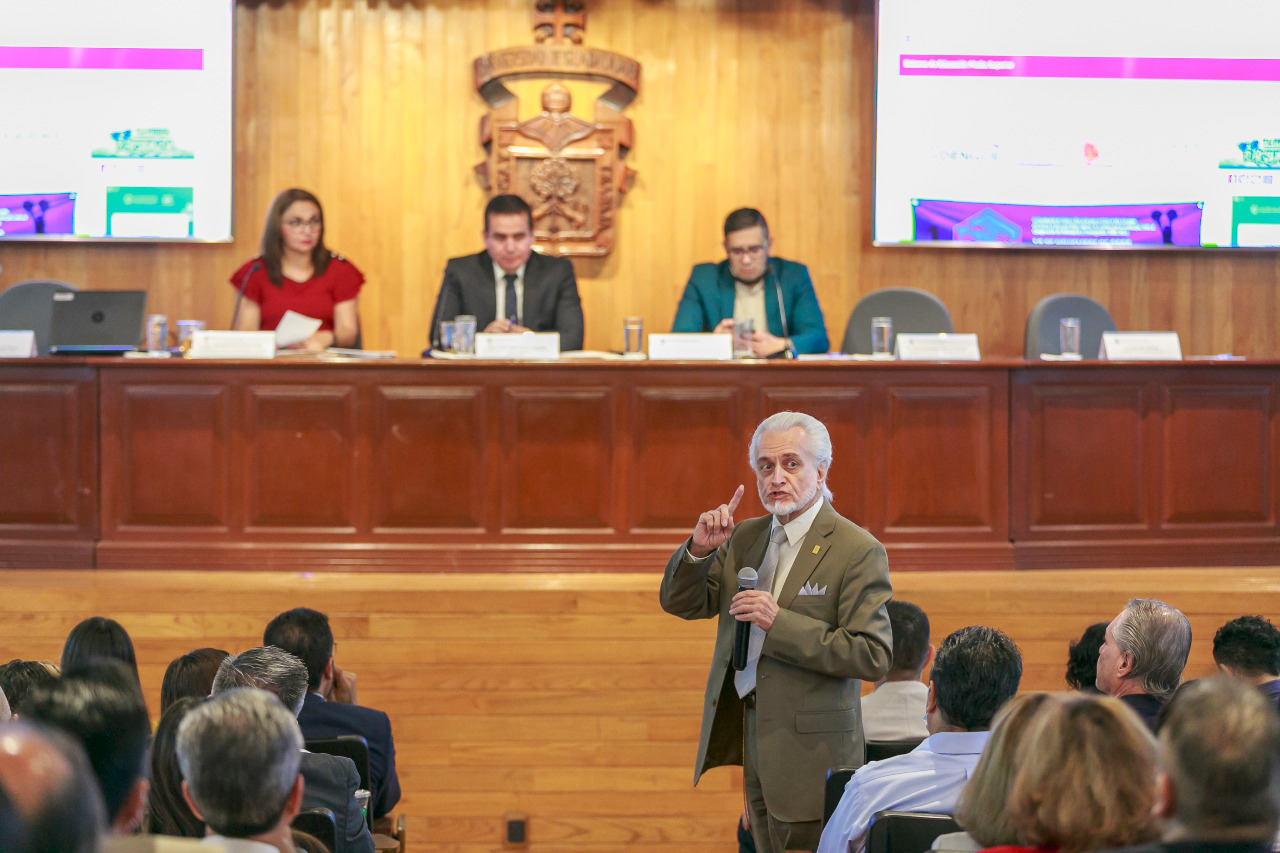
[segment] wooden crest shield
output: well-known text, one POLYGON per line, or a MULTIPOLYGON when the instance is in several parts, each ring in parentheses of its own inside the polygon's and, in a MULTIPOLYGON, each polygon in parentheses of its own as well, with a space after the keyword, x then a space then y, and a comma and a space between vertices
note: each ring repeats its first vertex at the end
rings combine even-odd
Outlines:
POLYGON ((490 196, 512 192, 525 198, 533 208, 536 249, 551 255, 603 256, 611 252, 616 232, 616 216, 620 201, 635 174, 623 161, 632 144, 632 123, 621 113, 639 91, 640 63, 623 55, 581 46, 585 28, 585 12, 580 2, 538 2, 534 18, 535 45, 497 50, 474 60, 475 86, 491 108, 481 122, 480 139, 488 157, 475 168, 490 196), (575 113, 570 90, 559 81, 572 79, 602 81, 612 85, 595 100, 591 121, 575 113), (548 78, 540 94, 541 112, 521 121, 518 98, 504 83, 507 79, 548 78))

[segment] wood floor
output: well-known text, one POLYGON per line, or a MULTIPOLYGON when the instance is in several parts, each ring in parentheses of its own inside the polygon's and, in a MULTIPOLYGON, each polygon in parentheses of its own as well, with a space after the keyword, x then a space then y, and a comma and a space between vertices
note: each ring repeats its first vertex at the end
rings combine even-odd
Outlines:
MULTIPOLYGON (((134 637, 146 698, 156 712, 162 673, 172 657, 206 644, 236 652, 260 644, 262 628, 274 614, 301 604, 328 612, 338 639, 338 662, 358 674, 359 700, 391 714, 412 849, 459 853, 502 850, 502 818, 509 812, 529 817, 529 851, 630 851, 672 853, 734 850, 733 823, 741 807, 740 770, 711 771, 693 790, 692 767, 713 628, 709 622, 687 623, 662 613, 657 604, 658 574, 523 574, 483 575, 0 571, 0 658, 58 659, 65 633, 84 616, 107 615, 119 620, 134 637)), ((1183 610, 1191 618, 1195 640, 1186 678, 1210 673, 1212 633, 1226 620, 1245 613, 1280 617, 1280 571, 1273 567, 1015 572, 914 572, 895 575, 896 596, 919 603, 931 617, 935 641, 965 624, 990 624, 1011 634, 1025 655, 1024 689, 1061 689, 1067 642, 1091 622, 1111 619, 1130 597, 1158 597, 1183 610)))

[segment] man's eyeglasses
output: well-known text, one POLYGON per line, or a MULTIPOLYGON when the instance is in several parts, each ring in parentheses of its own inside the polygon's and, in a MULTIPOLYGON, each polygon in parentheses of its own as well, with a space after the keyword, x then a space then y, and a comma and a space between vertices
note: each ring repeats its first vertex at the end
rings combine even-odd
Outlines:
POLYGON ((741 247, 728 247, 727 253, 735 258, 740 259, 747 257, 757 257, 764 253, 767 248, 767 244, 763 245, 757 245, 741 247))
POLYGON ((293 230, 312 229, 318 229, 322 227, 322 220, 319 218, 313 218, 308 220, 304 220, 299 218, 295 218, 284 221, 283 225, 293 230))

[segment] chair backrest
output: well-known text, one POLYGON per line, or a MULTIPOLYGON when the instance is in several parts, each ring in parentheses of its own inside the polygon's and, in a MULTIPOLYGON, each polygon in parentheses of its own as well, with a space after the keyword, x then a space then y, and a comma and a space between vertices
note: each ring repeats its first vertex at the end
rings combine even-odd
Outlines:
POLYGON ((34 330, 39 355, 47 355, 54 293, 76 291, 75 287, 65 282, 54 280, 29 280, 14 284, 0 293, 0 330, 34 330))
POLYGON ((927 853, 938 836, 961 830, 951 815, 912 812, 882 811, 875 815, 870 827, 866 849, 868 853, 927 853))
POLYGON ((1076 317, 1080 319, 1080 353, 1085 358, 1095 358, 1098 353, 1103 332, 1117 331, 1117 326, 1106 308, 1093 299, 1082 295, 1065 293, 1051 295, 1039 301, 1028 316, 1025 336, 1024 357, 1029 360, 1038 359, 1042 353, 1061 355, 1059 323, 1063 317, 1076 317))
POLYGON ((921 743, 923 739, 893 740, 892 741, 870 740, 866 741, 865 748, 865 758, 866 762, 877 761, 911 752, 921 743))
POLYGON ((892 337, 889 343, 891 352, 898 333, 949 333, 954 331, 948 309, 937 296, 919 289, 891 287, 875 291, 864 296, 853 309, 846 327, 842 348, 843 353, 871 354, 871 322, 874 317, 893 317, 892 337))
POLYGON ((831 768, 828 772, 824 789, 824 807, 822 823, 824 827, 837 807, 843 794, 846 785, 858 768, 847 766, 831 768))
MULTIPOLYGON (((348 734, 333 738, 309 739, 305 742, 307 750, 314 753, 323 753, 350 758, 354 763, 358 772, 361 788, 373 792, 370 781, 369 758, 369 751, 367 740, 361 735, 348 734)), ((373 815, 372 798, 366 811, 366 821, 372 827, 373 815)))
POLYGON ((336 850, 337 838, 337 828, 336 819, 332 811, 327 808, 313 808, 299 812, 291 822, 291 827, 300 831, 305 832, 319 839, 332 853, 336 850))

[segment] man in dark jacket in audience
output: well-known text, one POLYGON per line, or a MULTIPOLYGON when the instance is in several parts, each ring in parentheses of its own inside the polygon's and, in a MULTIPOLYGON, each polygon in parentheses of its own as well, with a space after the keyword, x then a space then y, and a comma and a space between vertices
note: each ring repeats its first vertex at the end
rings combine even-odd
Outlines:
POLYGON ((1107 628, 1097 664, 1097 689, 1128 704, 1153 731, 1160 709, 1178 687, 1188 658, 1192 637, 1190 625, 1184 614, 1163 602, 1152 599, 1132 599, 1107 628))
POLYGON ((1220 671, 1252 683, 1275 704, 1280 708, 1280 631, 1268 620, 1260 616, 1242 616, 1226 623, 1215 634, 1213 646, 1213 658, 1220 671))

